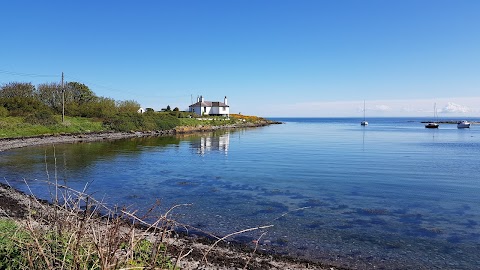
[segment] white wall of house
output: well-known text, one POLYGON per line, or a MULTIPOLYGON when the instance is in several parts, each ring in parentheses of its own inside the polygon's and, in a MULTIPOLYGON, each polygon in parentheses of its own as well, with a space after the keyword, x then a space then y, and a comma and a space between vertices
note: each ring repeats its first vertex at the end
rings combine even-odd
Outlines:
POLYGON ((209 115, 210 114, 214 114, 225 115, 229 115, 229 107, 226 107, 220 106, 218 107, 211 107, 209 115))
POLYGON ((207 106, 208 107, 204 107, 196 106, 191 108, 193 109, 192 113, 193 112, 198 115, 202 116, 203 115, 209 115, 211 111, 212 108, 207 106))

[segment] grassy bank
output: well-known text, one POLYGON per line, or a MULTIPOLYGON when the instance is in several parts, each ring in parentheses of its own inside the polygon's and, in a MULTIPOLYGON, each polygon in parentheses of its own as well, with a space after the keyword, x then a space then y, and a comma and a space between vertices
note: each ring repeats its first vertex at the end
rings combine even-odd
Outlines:
POLYGON ((29 137, 43 135, 71 134, 110 131, 118 131, 122 132, 139 131, 169 130, 179 127, 227 126, 229 125, 268 122, 268 120, 258 117, 253 116, 233 115, 228 119, 221 117, 187 118, 180 118, 168 113, 148 113, 144 114, 130 113, 116 115, 103 119, 80 117, 70 117, 66 116, 64 122, 61 121, 61 116, 53 116, 53 120, 48 121, 33 121, 27 117, 13 116, 0 117, 0 138, 8 138, 29 137))
POLYGON ((64 123, 61 123, 61 117, 56 117, 59 123, 47 125, 30 123, 25 121, 24 117, 11 117, 0 117, 0 138, 4 138, 27 137, 48 134, 74 133, 97 132, 104 131, 105 128, 102 122, 94 119, 78 117, 66 117, 64 123))

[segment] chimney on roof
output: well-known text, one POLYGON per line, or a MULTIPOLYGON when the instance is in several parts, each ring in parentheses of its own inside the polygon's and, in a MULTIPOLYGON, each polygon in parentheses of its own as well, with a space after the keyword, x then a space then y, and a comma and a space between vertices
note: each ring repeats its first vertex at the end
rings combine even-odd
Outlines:
POLYGON ((228 105, 227 101, 227 97, 225 95, 224 100, 224 104, 227 105, 228 105))
POLYGON ((202 95, 200 97, 200 102, 204 102, 204 99, 202 95))
POLYGON ((200 98, 197 94, 197 102, 201 101, 200 100, 200 98))

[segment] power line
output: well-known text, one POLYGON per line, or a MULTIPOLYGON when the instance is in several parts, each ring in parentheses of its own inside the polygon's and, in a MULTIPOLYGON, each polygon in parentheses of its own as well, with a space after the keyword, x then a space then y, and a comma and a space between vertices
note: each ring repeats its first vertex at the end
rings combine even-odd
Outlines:
POLYGON ((0 68, 0 73, 3 74, 18 76, 29 77, 58 77, 58 75, 48 75, 42 74, 28 73, 24 73, 12 71, 2 70, 0 68))
POLYGON ((184 98, 190 96, 190 94, 177 95, 173 96, 151 95, 153 94, 143 95, 137 91, 133 92, 133 91, 124 90, 110 87, 100 84, 89 81, 87 81, 77 78, 70 76, 66 76, 64 77, 69 78, 75 80, 75 81, 84 83, 90 86, 91 85, 108 90, 112 92, 118 93, 118 92, 122 93, 129 94, 136 96, 146 97, 167 98, 184 98))
MULTIPOLYGON (((190 96, 190 94, 178 95, 173 96, 153 95, 152 94, 146 95, 141 95, 143 94, 137 92, 131 91, 122 90, 106 86, 96 83, 69 76, 65 76, 65 78, 69 78, 79 82, 83 82, 89 85, 91 85, 108 90, 112 92, 119 93, 123 93, 138 96, 146 97, 165 98, 185 98, 189 96, 190 96)), ((58 75, 39 74, 33 73, 27 73, 11 71, 0 69, 0 74, 4 74, 9 75, 27 77, 39 77, 58 78, 58 75)))

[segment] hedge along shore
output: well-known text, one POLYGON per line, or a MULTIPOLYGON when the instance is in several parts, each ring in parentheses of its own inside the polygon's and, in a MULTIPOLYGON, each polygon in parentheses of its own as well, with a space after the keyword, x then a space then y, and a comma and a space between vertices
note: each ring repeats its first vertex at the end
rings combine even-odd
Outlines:
MULTIPOLYGON (((183 258, 178 266, 182 269, 203 269, 207 270, 240 269, 303 269, 307 270, 314 269, 327 270, 342 269, 292 257, 274 255, 254 250, 243 244, 228 242, 221 242, 212 249, 211 248, 216 239, 193 234, 175 238, 166 239, 173 250, 170 255, 174 260, 180 250, 188 246, 192 251, 187 257, 183 258), (208 264, 204 260, 204 256, 208 252, 208 264)), ((158 136, 170 136, 178 134, 188 134, 198 132, 208 132, 217 130, 265 126, 280 123, 265 121, 258 123, 249 123, 221 126, 178 127, 173 130, 145 132, 113 132, 77 134, 47 135, 23 138, 0 139, 0 151, 23 147, 52 144, 100 141, 139 137, 158 136)), ((12 219, 20 223, 25 222, 28 217, 27 213, 33 208, 39 211, 50 211, 56 207, 45 201, 38 200, 32 195, 28 195, 0 182, 0 218, 12 219)))
POLYGON ((240 128, 245 128, 267 126, 273 124, 280 124, 280 122, 268 121, 260 121, 256 123, 247 123, 228 125, 215 126, 211 125, 198 126, 194 127, 188 126, 180 126, 170 130, 152 131, 113 132, 113 131, 76 134, 68 134, 40 135, 31 137, 9 138, 0 139, 0 152, 11 149, 32 146, 53 144, 100 141, 107 140, 114 140, 139 137, 169 136, 173 136, 177 134, 187 134, 199 132, 208 132, 218 130, 224 130, 240 128))

